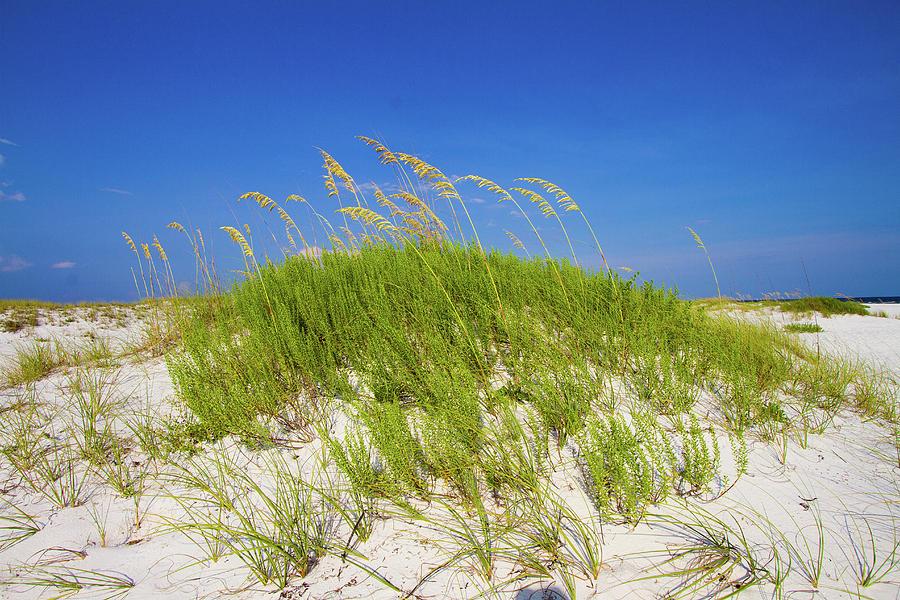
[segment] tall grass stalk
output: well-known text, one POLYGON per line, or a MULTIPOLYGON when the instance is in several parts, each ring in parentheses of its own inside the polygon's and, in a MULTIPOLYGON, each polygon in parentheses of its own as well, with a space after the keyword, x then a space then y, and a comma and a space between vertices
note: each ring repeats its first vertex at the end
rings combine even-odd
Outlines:
POLYGON ((716 274, 707 249, 699 235, 690 227, 686 227, 690 232, 697 243, 699 248, 703 249, 708 261, 710 267, 712 271, 717 289, 717 298, 721 298, 721 294, 716 274))

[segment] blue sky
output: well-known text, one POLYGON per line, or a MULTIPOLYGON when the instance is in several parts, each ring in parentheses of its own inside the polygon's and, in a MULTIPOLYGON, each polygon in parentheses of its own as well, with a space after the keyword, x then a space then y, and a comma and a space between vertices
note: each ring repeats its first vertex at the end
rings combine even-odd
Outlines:
MULTIPOLYGON (((582 3, 476 2, 420 3, 324 2, 38 2, 7 0, 0 7, 0 296, 66 301, 135 299, 131 270, 137 263, 120 236, 123 230, 142 242, 160 236, 180 282, 194 282, 194 265, 185 238, 165 226, 174 219, 201 229, 213 246, 221 273, 236 267, 239 253, 219 226, 248 223, 255 232, 265 231, 259 212, 235 201, 242 192, 259 191, 279 201, 298 192, 328 217, 336 207, 323 188, 319 146, 334 156, 359 182, 390 183, 395 177, 355 136, 380 137, 393 149, 419 155, 449 175, 479 174, 509 188, 516 177, 542 177, 565 188, 590 219, 611 265, 640 271, 641 278, 676 287, 684 298, 716 295, 707 259, 684 227, 694 227, 708 247, 723 293, 759 296, 765 293, 900 295, 900 5, 896 2, 586 2, 582 3)), ((509 249, 508 228, 535 253, 539 247, 524 221, 486 192, 460 183, 484 243, 509 249)), ((589 234, 570 213, 566 221, 583 264, 599 265, 589 234)), ((568 252, 558 227, 541 217, 542 233, 559 256, 568 252)), ((295 220, 311 235, 309 218, 297 205, 290 205, 295 220)))

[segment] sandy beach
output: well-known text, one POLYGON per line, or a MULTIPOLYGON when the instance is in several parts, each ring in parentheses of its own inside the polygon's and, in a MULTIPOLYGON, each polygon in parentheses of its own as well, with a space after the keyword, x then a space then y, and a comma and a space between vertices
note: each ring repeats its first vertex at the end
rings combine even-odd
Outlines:
MULTIPOLYGON (((139 349, 153 315, 130 307, 118 307, 104 316, 88 309, 40 313, 38 326, 0 334, 0 366, 10 369, 17 353, 36 344, 84 350, 100 339, 109 351, 83 363, 58 367, 35 382, 0 389, 3 453, 0 458, 0 596, 7 598, 49 598, 71 593, 73 598, 306 598, 472 598, 480 596, 516 599, 567 597, 566 577, 579 598, 722 598, 734 593, 751 598, 900 598, 900 439, 885 423, 844 409, 800 439, 794 434, 772 442, 747 439, 747 473, 737 477, 741 450, 722 431, 715 434, 722 455, 719 472, 708 492, 689 499, 675 496, 655 506, 636 524, 599 519, 583 484, 578 455, 571 442, 547 457, 551 464, 546 493, 566 509, 556 511, 569 568, 565 571, 546 563, 547 578, 519 578, 523 565, 503 557, 504 547, 523 543, 514 530, 485 534, 500 554, 489 581, 482 575, 477 554, 459 552, 466 535, 479 536, 476 516, 437 501, 412 503, 410 508, 380 504, 366 540, 324 503, 312 526, 332 530, 339 539, 351 540, 352 554, 311 556, 309 574, 292 576, 285 587, 260 583, 234 545, 220 544, 199 525, 224 519, 239 531, 241 514, 263 530, 272 507, 259 500, 286 472, 319 488, 338 489, 337 497, 349 506, 353 503, 317 431, 287 433, 279 443, 254 447, 232 436, 185 451, 170 448, 153 457, 139 432, 162 431, 163 424, 186 421, 164 358, 139 349), (222 483, 235 507, 234 516, 213 515, 189 483, 200 473, 214 474, 224 465, 247 478, 222 483), (120 443, 94 462, 83 451, 97 431, 120 443), (97 407, 86 423, 85 406, 97 407), (757 582, 762 571, 774 576, 757 582)), ((796 335, 810 348, 857 362, 900 379, 900 305, 871 305, 870 310, 887 316, 795 316, 775 311, 753 311, 742 316, 778 328, 792 322, 816 322, 823 331, 796 335)), ((337 410, 323 427, 340 437, 349 417, 337 410)), ((517 511, 499 500, 484 507, 497 516, 517 511)))

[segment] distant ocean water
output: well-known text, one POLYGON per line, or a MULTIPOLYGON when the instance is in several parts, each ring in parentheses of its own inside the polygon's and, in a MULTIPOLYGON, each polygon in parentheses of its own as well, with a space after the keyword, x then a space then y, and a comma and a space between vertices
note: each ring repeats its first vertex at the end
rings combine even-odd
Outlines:
MULTIPOLYGON (((900 296, 878 296, 856 297, 845 297, 836 297, 836 299, 843 301, 855 301, 864 304, 900 304, 900 296)), ((778 301, 788 301, 796 299, 788 298, 782 298, 778 301)), ((756 300, 745 300, 751 302, 761 300, 760 298, 756 300)))
MULTIPOLYGON (((900 304, 900 296, 883 296, 877 297, 871 296, 873 297, 859 297, 849 298, 851 300, 865 304, 900 304)), ((842 300, 847 300, 848 298, 838 298, 842 300)))

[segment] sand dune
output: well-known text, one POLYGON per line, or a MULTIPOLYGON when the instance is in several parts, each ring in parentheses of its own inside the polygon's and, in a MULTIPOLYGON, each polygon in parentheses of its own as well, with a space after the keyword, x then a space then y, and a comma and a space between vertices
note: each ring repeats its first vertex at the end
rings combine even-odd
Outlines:
MULTIPOLYGON (((0 335, 0 361, 9 369, 18 350, 39 344, 85 349, 94 338, 106 340, 113 356, 74 366, 62 366, 32 384, 5 388, 0 395, 4 455, 0 455, 0 596, 12 598, 48 598, 72 591, 76 599, 113 597, 186 599, 228 596, 236 598, 472 598, 484 593, 502 598, 566 597, 565 573, 545 564, 552 579, 517 579, 522 565, 499 558, 489 583, 480 574, 476 555, 460 554, 462 523, 469 523, 478 538, 477 518, 433 502, 414 504, 424 517, 385 504, 365 541, 355 540, 351 555, 313 555, 310 573, 292 577, 283 588, 276 582, 264 586, 232 548, 242 546, 235 517, 223 517, 232 528, 233 546, 203 537, 197 524, 219 518, 193 497, 188 477, 225 464, 245 476, 223 484, 240 512, 264 529, 269 508, 253 494, 272 490, 280 470, 323 488, 334 484, 338 499, 352 505, 325 453, 317 434, 307 443, 295 435, 279 445, 254 448, 230 438, 201 445, 192 452, 162 449, 154 458, 136 434, 143 424, 179 423, 183 417, 164 358, 140 352, 119 357, 115 354, 139 345, 152 316, 125 307, 112 317, 93 319, 87 311, 42 315, 39 326, 0 335), (90 427, 121 441, 119 450, 105 448, 106 455, 92 462, 77 450, 89 444, 90 427), (97 405, 97 419, 85 425, 84 403, 97 405)), ((733 485, 737 460, 727 436, 718 434, 722 471, 709 493, 685 503, 669 499, 636 525, 599 521, 583 488, 576 456, 567 447, 554 454, 546 494, 564 504, 585 530, 569 527, 565 545, 578 598, 724 597, 735 591, 752 598, 900 598, 900 551, 897 522, 900 505, 900 451, 896 435, 885 424, 845 411, 802 440, 793 435, 783 443, 749 442, 748 472, 733 485), (592 540, 601 560, 596 574, 582 554, 592 540)), ((816 317, 822 333, 798 335, 811 347, 900 374, 900 315, 895 305, 872 306, 891 314, 888 318, 854 316, 816 317)), ((332 528, 339 539, 353 539, 352 527, 324 505, 315 527, 332 528)), ((493 548, 499 552, 517 540, 515 531, 494 531, 493 548)), ((748 317, 780 326, 796 318, 779 313, 754 313, 748 317)), ((517 508, 487 501, 486 509, 501 516, 517 508)), ((347 417, 337 412, 328 427, 339 433, 347 417)))

